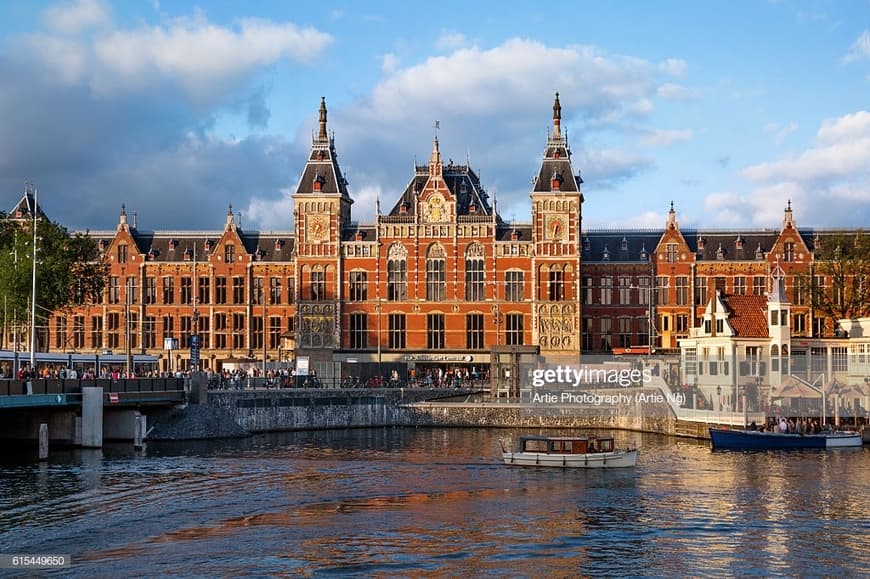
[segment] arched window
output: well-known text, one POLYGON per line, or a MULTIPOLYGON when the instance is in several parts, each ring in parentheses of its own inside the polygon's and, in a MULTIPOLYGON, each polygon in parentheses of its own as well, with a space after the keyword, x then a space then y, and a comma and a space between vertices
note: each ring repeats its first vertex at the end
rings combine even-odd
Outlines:
POLYGON ((434 244, 427 250, 426 269, 426 299, 430 301, 444 301, 446 297, 445 251, 440 244, 434 244))
POLYGON ((466 285, 465 296, 467 301, 479 301, 484 299, 484 249, 482 245, 478 243, 473 243, 467 248, 465 257, 466 279, 466 285))
POLYGON ((388 253, 387 278, 387 299, 390 301, 402 301, 407 299, 407 250, 401 243, 393 243, 390 247, 388 253))

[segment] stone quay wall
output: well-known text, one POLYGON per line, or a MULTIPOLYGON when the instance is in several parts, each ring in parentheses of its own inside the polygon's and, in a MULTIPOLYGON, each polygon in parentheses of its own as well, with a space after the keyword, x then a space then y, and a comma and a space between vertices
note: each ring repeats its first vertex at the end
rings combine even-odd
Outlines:
POLYGON ((535 407, 506 402, 478 402, 473 400, 483 395, 467 391, 420 389, 338 390, 291 390, 222 391, 208 393, 208 404, 237 426, 239 431, 249 433, 277 431, 402 426, 526 428, 578 428, 630 430, 696 438, 707 438, 707 424, 678 421, 666 403, 655 404, 605 411, 595 408, 580 409, 570 406, 535 407))

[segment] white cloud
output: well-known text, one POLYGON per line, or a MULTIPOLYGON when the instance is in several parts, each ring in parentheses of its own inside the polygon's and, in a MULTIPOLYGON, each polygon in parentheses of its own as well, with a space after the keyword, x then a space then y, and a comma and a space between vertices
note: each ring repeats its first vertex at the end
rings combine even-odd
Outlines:
POLYGON ((48 29, 64 34, 73 34, 93 28, 107 27, 111 21, 110 9, 100 0, 76 0, 48 7, 42 14, 42 20, 48 29))
POLYGON ((798 129, 799 125, 795 121, 791 121, 786 125, 780 128, 776 132, 775 137, 775 141, 777 145, 782 144, 787 137, 798 129))
POLYGON ((443 51, 448 51, 457 49, 467 45, 467 40, 464 34, 457 32, 444 32, 436 39, 435 44, 436 49, 443 51))
POLYGON ((56 27, 65 22, 64 18, 71 14, 62 34, 38 33, 24 37, 23 49, 36 56, 47 71, 68 83, 86 84, 100 94, 135 91, 169 82, 183 88, 187 94, 202 99, 224 90, 230 84, 254 71, 284 59, 306 62, 325 48, 333 40, 329 35, 312 28, 301 28, 290 22, 279 23, 258 19, 242 19, 234 29, 213 24, 200 14, 190 18, 169 19, 160 25, 126 29, 109 27, 108 15, 92 7, 100 4, 84 0, 75 8, 50 8, 44 17, 56 27), (73 33, 100 22, 104 27, 98 35, 84 36, 73 33))
POLYGON ((658 87, 656 93, 658 97, 682 101, 690 100, 693 96, 692 91, 686 87, 678 84, 670 83, 665 83, 658 87))
POLYGON ((692 129, 684 129, 680 130, 674 129, 658 129, 650 131, 640 139, 642 143, 649 146, 665 146, 676 143, 688 141, 694 139, 694 133, 692 129))
POLYGON ((658 70, 663 73, 675 77, 683 76, 688 65, 686 61, 682 59, 670 58, 658 64, 658 70))
POLYGON ((817 140, 822 143, 829 144, 834 144, 843 142, 847 142, 865 137, 870 136, 870 112, 866 111, 859 111, 838 118, 825 120, 817 133, 817 140))
POLYGON ((384 74, 392 74, 398 67, 399 63, 399 59, 396 55, 391 53, 383 54, 382 60, 381 69, 384 74))
POLYGON ((870 59, 870 30, 866 29, 851 46, 848 52, 843 56, 842 61, 845 64, 864 59, 870 59))

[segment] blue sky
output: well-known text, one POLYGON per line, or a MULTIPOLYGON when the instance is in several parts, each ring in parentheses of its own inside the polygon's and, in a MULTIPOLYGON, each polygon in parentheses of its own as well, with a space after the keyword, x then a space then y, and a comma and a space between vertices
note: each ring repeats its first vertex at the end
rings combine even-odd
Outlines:
POLYGON ((229 205, 242 214, 243 228, 286 231, 292 227, 290 196, 304 167, 321 96, 326 96, 330 127, 353 196, 355 220, 372 221, 377 197, 389 208, 413 175, 413 163, 429 158, 435 119, 440 122, 439 140, 443 158, 472 163, 505 219, 528 221, 530 180, 538 167, 551 123, 553 94, 559 91, 573 162, 585 181, 585 227, 662 227, 672 199, 682 225, 731 228, 778 227, 789 198, 800 226, 869 226, 870 218, 870 1, 599 2, 397 3, 124 1, 41 2, 8 0, 0 4, 0 185, 4 210, 15 205, 27 180, 36 183, 45 212, 71 229, 113 229, 123 203, 143 230, 221 229, 229 205))

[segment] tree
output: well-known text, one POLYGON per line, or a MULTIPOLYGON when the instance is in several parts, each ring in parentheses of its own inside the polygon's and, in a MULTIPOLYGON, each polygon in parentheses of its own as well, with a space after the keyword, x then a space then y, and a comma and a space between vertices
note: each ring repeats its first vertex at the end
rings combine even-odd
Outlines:
MULTIPOLYGON (((72 306, 98 302, 105 286, 109 267, 100 260, 96 242, 86 234, 79 233, 71 234, 62 226, 43 217, 37 220, 36 309, 37 326, 46 327, 47 321, 52 313, 72 306)), ((0 213, 0 295, 4 296, 5 326, 9 327, 15 320, 20 325, 29 318, 32 289, 33 255, 33 220, 7 219, 5 214, 0 213)), ((30 326, 24 325, 25 332, 30 326)))
POLYGON ((819 238, 814 253, 814 263, 812 271, 800 276, 806 302, 818 313, 835 320, 870 316, 870 236, 861 231, 846 233, 836 233, 819 238))

